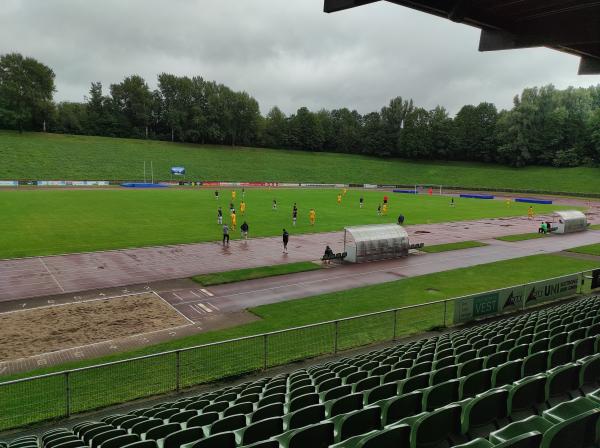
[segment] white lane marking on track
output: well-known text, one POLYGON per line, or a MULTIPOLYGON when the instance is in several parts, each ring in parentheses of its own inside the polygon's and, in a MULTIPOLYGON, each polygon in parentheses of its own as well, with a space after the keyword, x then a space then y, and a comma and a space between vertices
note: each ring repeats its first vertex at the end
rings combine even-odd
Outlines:
POLYGON ((202 299, 203 297, 200 295, 194 292, 194 290, 190 290, 191 293, 195 296, 202 299))
POLYGON ((214 312, 213 311, 213 310, 207 306, 202 303, 198 303, 197 305, 202 308, 202 309, 208 313, 214 312))
POLYGON ((181 301, 184 301, 184 299, 176 293, 174 292, 172 292, 173 295, 181 301))
POLYGON ((46 264, 42 258, 38 258, 38 259, 47 272, 52 278, 56 284, 64 294, 65 290, 54 275, 49 269, 46 264))
POLYGON ((199 290, 201 291, 201 292, 206 295, 210 297, 214 296, 214 294, 207 290, 208 289, 203 288, 199 290))
POLYGON ((206 302, 206 305, 212 308, 216 311, 220 311, 220 309, 215 305, 209 302, 206 302))
POLYGON ((174 306, 166 300, 159 294, 155 291, 152 291, 152 293, 162 300, 170 307, 174 310, 189 322, 193 324, 194 322, 186 316, 181 312, 174 306))

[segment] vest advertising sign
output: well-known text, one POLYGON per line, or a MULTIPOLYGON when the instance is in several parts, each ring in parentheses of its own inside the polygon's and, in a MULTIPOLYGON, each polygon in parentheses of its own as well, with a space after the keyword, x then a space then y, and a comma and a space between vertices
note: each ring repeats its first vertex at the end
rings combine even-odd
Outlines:
MULTIPOLYGON (((463 297, 456 300, 454 304, 454 323, 462 323, 481 318, 488 317, 505 312, 520 310, 549 301, 576 295, 580 282, 580 274, 576 274, 530 284, 506 288, 490 292, 463 297)), ((600 282, 600 269, 598 276, 600 282)))

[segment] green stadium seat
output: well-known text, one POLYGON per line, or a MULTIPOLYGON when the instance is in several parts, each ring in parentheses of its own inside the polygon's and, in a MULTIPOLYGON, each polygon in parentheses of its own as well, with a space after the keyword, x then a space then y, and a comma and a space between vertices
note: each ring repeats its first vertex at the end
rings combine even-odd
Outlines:
POLYGON ((372 404, 378 401, 396 396, 397 395, 398 387, 397 383, 388 383, 377 386, 370 390, 364 393, 364 405, 372 404))
POLYGON ((483 369, 484 367, 485 358, 481 357, 477 357, 467 361, 463 363, 459 366, 458 373, 457 377, 465 376, 483 369))
POLYGON ((362 408, 364 403, 364 395, 361 393, 356 393, 329 401, 325 403, 326 413, 326 417, 333 417, 345 413, 357 410, 362 408))
POLYGON ((233 405, 243 404, 250 403, 252 404, 257 403, 260 401, 260 395, 256 394, 247 394, 249 395, 244 395, 239 397, 238 399, 233 402, 233 405))
MULTIPOLYGON (((219 414, 216 412, 210 412, 208 413, 204 413, 193 417, 188 420, 185 425, 186 428, 201 427, 210 425, 219 419, 219 414)), ((132 428, 132 432, 134 432, 132 428)))
POLYGON ((455 357, 457 365, 458 364, 463 364, 476 358, 477 356, 477 351, 475 350, 468 350, 461 353, 455 357))
MULTIPOLYGON (((184 411, 181 411, 169 417, 168 422, 171 423, 184 423, 188 421, 188 420, 198 414, 195 410, 188 410, 184 411)), ((131 420, 132 419, 129 420, 125 420, 124 424, 125 423, 131 420)), ((123 423, 122 422, 121 427, 123 427, 123 423)))
POLYGON ((267 418, 283 416, 284 414, 284 407, 282 403, 275 403, 258 408, 252 413, 251 418, 251 422, 253 423, 267 418))
POLYGON ((540 448, 542 440, 542 434, 538 431, 532 431, 512 438, 502 443, 493 446, 496 448, 540 448))
MULTIPOLYGON (((84 430, 79 436, 85 443, 85 444, 89 444, 91 439, 97 435, 115 429, 112 425, 103 424, 102 426, 98 426, 93 428, 84 430)), ((14 446, 12 443, 10 447, 14 446)))
MULTIPOLYGON (((268 395, 263 398, 257 403, 257 407, 262 407, 270 404, 277 403, 285 403, 286 401, 286 397, 284 393, 275 393, 271 395, 268 395)), ((204 414, 207 411, 203 411, 204 414)))
POLYGON ((493 368, 508 361, 508 351, 499 351, 488 356, 485 360, 484 364, 484 368, 493 368))
POLYGON ((326 415, 326 408, 324 404, 318 404, 309 406, 288 414, 283 417, 284 429, 287 430, 298 428, 319 422, 325 419, 326 415))
POLYGON ((512 423, 494 432, 490 433, 489 440, 496 445, 530 432, 538 432, 543 434, 552 427, 552 423, 538 415, 534 415, 523 420, 512 423))
POLYGON ((570 362, 574 359, 572 358, 573 350, 573 344, 570 343, 561 345, 550 350, 549 354, 548 363, 548 368, 550 369, 570 362))
POLYGON ((409 377, 412 377, 423 373, 427 373, 431 371, 432 369, 432 363, 430 362, 422 362, 424 363, 416 364, 410 368, 408 373, 409 377))
POLYGON ((343 385, 334 388, 325 392, 320 393, 320 400, 323 402, 342 397, 348 395, 352 393, 352 386, 348 385, 343 385))
POLYGON ((534 375, 545 372, 547 369, 548 364, 549 352, 547 351, 542 351, 540 352, 531 354, 526 357, 523 361, 522 372, 522 376, 526 377, 534 375))
POLYGON ((380 430, 376 430, 366 434, 349 439, 344 442, 334 445, 331 448, 403 448, 410 448, 410 436, 411 428, 407 425, 402 424, 380 430))
POLYGON ((573 360, 577 360, 596 354, 596 337, 584 337, 573 342, 573 354, 572 356, 573 360))
POLYGON ((512 360, 500 365, 493 369, 492 376, 492 387, 497 387, 512 383, 522 378, 522 366, 523 362, 519 359, 517 360, 512 360))
POLYGON ((204 427, 206 436, 212 435, 224 432, 234 431, 243 427, 246 425, 246 416, 239 414, 226 417, 218 420, 206 427, 204 427))
POLYGON ((508 399, 508 391, 503 389, 495 389, 480 395, 466 402, 463 407, 461 419, 461 433, 471 437, 473 431, 499 421, 508 417, 507 401, 508 399))
POLYGON ((187 444, 181 448, 236 448, 237 446, 234 433, 232 432, 224 432, 200 440, 196 442, 187 444))
POLYGON ((493 369, 483 369, 460 379, 460 398, 462 399, 474 396, 478 394, 486 391, 491 388, 491 380, 493 369))
POLYGON ((158 448, 156 441, 152 440, 144 440, 135 442, 132 443, 124 446, 123 448, 158 448))
POLYGON ((213 403, 210 405, 205 407, 202 412, 205 413, 215 412, 219 413, 222 412, 229 407, 229 402, 227 401, 218 401, 220 402, 213 403))
POLYGON ((457 379, 453 379, 427 388, 422 389, 423 399, 422 409, 426 411, 431 411, 439 408, 459 400, 459 391, 460 381, 457 379))
POLYGON ((405 394, 425 387, 429 386, 429 381, 430 373, 422 373, 422 374, 411 377, 408 378, 399 382, 399 393, 405 394))
POLYGON ((478 358, 479 357, 484 357, 484 358, 493 354, 497 352, 497 347, 494 343, 493 345, 490 341, 490 344, 486 346, 479 349, 477 353, 478 358))
POLYGON ((550 350, 551 350, 567 343, 567 333, 565 332, 560 332, 550 337, 550 341, 549 346, 550 350))
POLYGON ((382 381, 384 384, 390 382, 399 381, 407 378, 408 374, 408 369, 406 368, 399 368, 390 371, 382 377, 382 381))
POLYGON ((319 383, 317 387, 317 391, 318 393, 322 393, 335 388, 338 387, 342 386, 342 382, 341 378, 335 377, 333 377, 319 383))
POLYGON ((549 338, 544 338, 533 342, 529 345, 528 354, 531 355, 538 353, 541 351, 547 351, 549 348, 549 342, 550 342, 549 338))
POLYGON ((403 419, 422 412, 422 391, 415 391, 410 393, 378 402, 377 404, 382 410, 382 421, 384 425, 389 425, 397 422, 403 419))
POLYGON ((137 423, 130 428, 129 432, 135 434, 142 436, 144 434, 151 429, 158 426, 159 426, 165 423, 161 420, 152 418, 141 422, 137 423))
POLYGON ((458 377, 458 371, 459 365, 452 365, 450 366, 444 367, 431 372, 429 384, 433 386, 434 385, 439 384, 458 377))
POLYGON ((506 352, 515 346, 517 340, 513 339, 508 339, 498 343, 497 351, 499 352, 506 351, 506 352))
POLYGON ((101 444, 101 448, 121 448, 127 445, 135 442, 140 441, 140 437, 135 434, 127 434, 112 438, 106 441, 101 444))
POLYGON ((546 377, 544 373, 538 375, 524 378, 514 383, 513 386, 507 386, 509 391, 508 402, 508 415, 512 417, 518 412, 529 411, 533 411, 537 413, 537 406, 545 403, 546 399, 546 393, 545 389, 546 381, 546 377))
POLYGON ((599 407, 597 402, 587 397, 578 397, 576 398, 559 404, 547 410, 543 411, 543 417, 556 424, 565 421, 582 414, 590 410, 596 409, 599 407))
POLYGON ((191 402, 187 404, 184 408, 184 410, 195 410, 199 411, 204 409, 204 408, 210 404, 210 400, 196 400, 198 401, 191 402))
POLYGON ((280 417, 273 417, 249 425, 244 428, 235 431, 237 445, 247 445, 266 440, 283 432, 283 419, 280 417))
POLYGON ((104 442, 118 436, 126 435, 127 431, 123 429, 113 429, 96 435, 90 439, 90 448, 97 448, 104 442))
POLYGON ((600 409, 593 409, 576 416, 550 427, 543 435, 541 448, 561 448, 565 447, 574 448, 585 448, 593 445, 598 442, 597 432, 598 424, 600 417, 600 409))
POLYGON ((546 397, 548 401, 552 398, 566 395, 572 399, 571 392, 576 391, 580 388, 579 379, 579 375, 581 366, 575 363, 572 363, 557 367, 547 372, 546 391, 546 397))
MULTIPOLYGON (((245 415, 254 412, 254 407, 252 403, 240 403, 231 406, 223 411, 222 417, 227 417, 231 415, 241 414, 245 415)), ((173 420, 169 419, 169 423, 173 420)))
POLYGON ((508 351, 508 361, 511 361, 525 358, 528 354, 528 352, 529 346, 525 344, 521 345, 517 345, 508 351))
POLYGON ((432 370, 439 370, 439 369, 453 365, 455 365, 455 356, 451 355, 433 362, 432 365, 432 370))
POLYGON ((201 440, 205 436, 202 428, 196 427, 185 429, 174 432, 166 436, 163 441, 162 448, 179 448, 183 445, 201 440))
POLYGON ((381 377, 373 377, 371 376, 362 380, 361 380, 354 384, 352 388, 354 392, 363 392, 372 389, 381 384, 381 377))
POLYGON ((280 442, 282 448, 327 448, 334 443, 334 424, 331 422, 323 422, 318 424, 306 426, 302 428, 295 429, 286 432, 279 436, 274 437, 280 442))
POLYGON ((381 409, 376 405, 334 417, 330 420, 335 424, 334 437, 335 442, 339 442, 355 436, 367 433, 381 428, 381 409))
MULTIPOLYGON (((84 445, 84 443, 80 440, 70 440, 72 441, 65 442, 54 446, 54 448, 87 448, 90 446, 88 445, 84 445)), ((34 445, 34 448, 37 448, 37 445, 34 445)))
POLYGON ((464 444, 454 446, 456 447, 454 448, 492 448, 495 446, 487 440, 482 438, 478 438, 464 444))
POLYGON ((319 395, 316 393, 309 393, 295 398, 289 402, 286 406, 287 412, 292 412, 303 408, 311 405, 318 404, 320 401, 319 395))
POLYGON ((421 447, 436 446, 453 435, 460 435, 461 431, 461 406, 457 404, 452 404, 428 413, 414 420, 410 439, 411 441, 411 447, 421 447))

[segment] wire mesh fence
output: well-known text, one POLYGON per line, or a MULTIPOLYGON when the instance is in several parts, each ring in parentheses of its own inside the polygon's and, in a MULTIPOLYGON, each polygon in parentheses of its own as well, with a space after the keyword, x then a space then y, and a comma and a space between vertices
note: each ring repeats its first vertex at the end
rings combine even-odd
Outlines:
POLYGON ((413 334, 443 328, 453 323, 456 298, 405 307, 248 337, 162 353, 58 373, 0 383, 0 431, 46 420, 59 418, 132 400, 180 390, 212 381, 258 371, 295 361, 333 353, 379 342, 391 341, 413 334))

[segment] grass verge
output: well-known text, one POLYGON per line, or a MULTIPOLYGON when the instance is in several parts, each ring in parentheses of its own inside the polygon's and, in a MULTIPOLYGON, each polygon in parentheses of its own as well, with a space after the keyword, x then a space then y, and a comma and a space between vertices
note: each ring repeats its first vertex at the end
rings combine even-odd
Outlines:
MULTIPOLYGON (((252 337, 215 346, 181 352, 178 361, 175 353, 89 370, 70 373, 71 412, 75 413, 175 390, 176 386, 185 387, 219 378, 236 375, 290 362, 297 359, 331 353, 334 346, 334 335, 338 333, 338 349, 344 349, 384 340, 427 330, 451 322, 453 307, 439 303, 420 308, 414 308, 399 313, 395 321, 390 313, 340 323, 337 330, 330 324, 281 333, 268 338, 252 337), (180 369, 180 376, 177 382, 177 364, 180 369)), ((551 255, 539 255, 420 276, 378 285, 258 307, 251 310, 262 320, 234 328, 191 336, 129 352, 37 370, 28 375, 47 373, 142 355, 242 337, 367 313, 434 301, 553 277, 598 267, 600 263, 551 255)), ((64 416, 66 405, 64 399, 65 377, 50 377, 0 388, 0 430, 64 416)))
POLYGON ((295 273, 317 270, 321 268, 321 266, 312 262, 300 262, 294 263, 237 270, 209 274, 205 274, 192 277, 192 279, 204 286, 209 286, 236 282, 295 273))
POLYGON ((600 244, 592 244, 594 245, 590 245, 573 248, 567 251, 571 252, 590 255, 600 256, 600 244))
POLYGON ((498 240, 509 242, 516 242, 534 239, 549 237, 549 234, 533 233, 529 233, 525 234, 510 235, 496 238, 498 240))
POLYGON ((461 242, 442 244, 429 246, 425 246, 420 250, 424 252, 431 253, 437 253, 464 249, 471 248, 487 246, 488 244, 482 242, 476 241, 465 241, 461 242))

